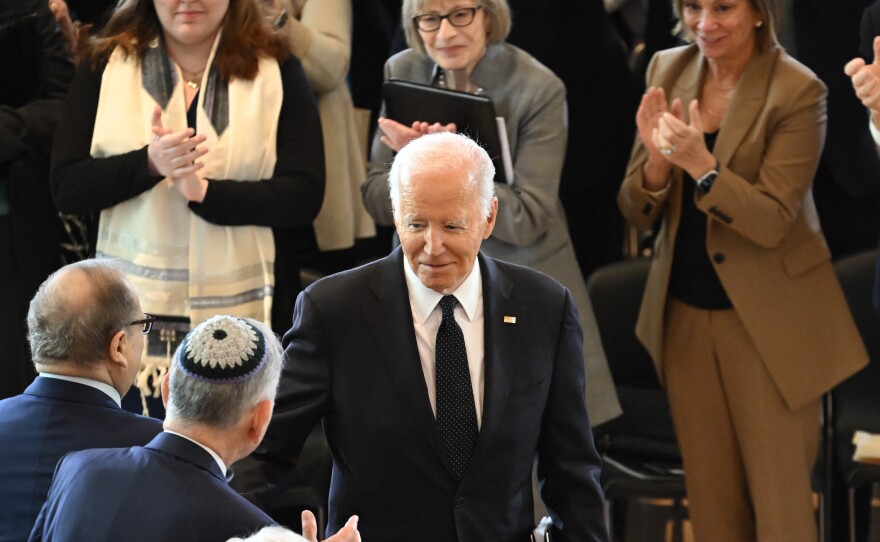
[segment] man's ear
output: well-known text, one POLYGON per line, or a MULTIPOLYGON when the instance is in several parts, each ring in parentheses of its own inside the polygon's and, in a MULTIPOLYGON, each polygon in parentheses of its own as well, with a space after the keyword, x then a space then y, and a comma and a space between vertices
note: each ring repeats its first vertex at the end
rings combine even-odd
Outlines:
POLYGON ((273 401, 267 399, 257 403, 251 412, 249 426, 247 430, 249 441, 255 446, 259 445, 264 436, 273 413, 274 405, 273 401))
POLYGON ((108 357, 111 361, 113 363, 122 367, 128 367, 128 360, 125 354, 125 350, 129 345, 129 339, 124 330, 120 330, 113 335, 108 345, 108 357))
POLYGON ((168 403, 170 395, 170 373, 166 373, 163 378, 161 385, 161 394, 163 403, 163 407, 167 410, 168 403))
POLYGON ((486 227, 483 233, 483 240, 488 239, 494 229, 496 223, 498 208, 498 201, 497 197, 493 197, 491 203, 490 210, 489 214, 486 219, 486 227))

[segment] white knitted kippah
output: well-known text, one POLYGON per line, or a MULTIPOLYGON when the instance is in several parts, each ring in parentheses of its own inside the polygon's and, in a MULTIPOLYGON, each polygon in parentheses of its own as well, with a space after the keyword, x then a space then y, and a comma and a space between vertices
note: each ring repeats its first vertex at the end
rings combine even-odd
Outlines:
POLYGON ((266 360, 267 352, 263 335, 255 326, 243 319, 219 314, 196 326, 183 340, 177 354, 177 360, 183 370, 187 375, 201 380, 230 382, 247 380, 256 373, 266 360))

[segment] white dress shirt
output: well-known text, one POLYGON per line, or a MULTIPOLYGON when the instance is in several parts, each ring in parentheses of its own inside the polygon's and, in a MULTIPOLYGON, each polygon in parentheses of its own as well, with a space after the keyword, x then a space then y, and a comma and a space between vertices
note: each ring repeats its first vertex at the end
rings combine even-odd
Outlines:
POLYGON ((121 397, 118 391, 114 388, 106 383, 91 379, 64 375, 60 375, 44 372, 40 372, 39 377, 51 378, 73 382, 92 387, 106 394, 121 408, 121 397))
MULTIPOLYGON (((481 275, 479 264, 475 262, 471 272, 452 294, 459 300, 454 312, 455 319, 462 330, 466 349, 475 405, 478 427, 481 427, 481 420, 484 386, 484 318, 481 275)), ((418 350, 432 408, 436 418, 435 349, 436 337, 442 318, 442 311, 438 304, 443 295, 423 285, 415 273, 411 269, 408 261, 405 257, 403 263, 411 308, 418 350)))
POLYGON ((880 153, 880 131, 875 125, 872 118, 869 117, 869 121, 868 122, 869 126, 869 130, 876 145, 879 153, 880 153))

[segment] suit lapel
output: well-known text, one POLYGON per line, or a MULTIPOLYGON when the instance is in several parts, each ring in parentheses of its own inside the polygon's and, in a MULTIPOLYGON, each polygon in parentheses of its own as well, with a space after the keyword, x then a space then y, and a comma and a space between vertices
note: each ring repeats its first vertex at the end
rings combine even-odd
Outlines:
POLYGON ((471 470, 487 452, 501 421, 509 393, 512 372, 517 361, 521 336, 515 324, 505 323, 506 316, 519 318, 520 322, 528 317, 525 307, 511 301, 511 293, 514 285, 507 276, 491 259, 481 254, 478 257, 482 275, 482 291, 484 311, 484 353, 485 375, 482 421, 479 437, 470 464, 471 470))
POLYGON ((369 286, 375 297, 375 303, 363 308, 363 317, 372 334, 375 344, 404 408, 413 417, 415 425, 420 429, 436 455, 452 476, 452 470, 442 445, 431 405, 416 343, 408 292, 403 270, 403 254, 399 247, 379 264, 378 271, 369 286), (402 331, 401 322, 406 325, 402 331))
MULTIPOLYGON (((370 287, 376 298, 376 303, 363 309, 364 318, 376 342, 377 347, 403 405, 412 416, 440 462, 445 466, 451 476, 455 476, 442 445, 428 395, 412 324, 412 314, 402 267, 404 258, 399 248, 382 263, 370 287), (409 322, 408 333, 401 333, 400 322, 409 322), (389 341, 389 337, 399 337, 399 340, 389 341)), ((525 307, 510 301, 513 284, 491 259, 479 254, 478 261, 481 266, 484 314, 484 353, 485 377, 482 422, 480 433, 470 465, 477 463, 488 448, 499 426, 509 393, 512 365, 516 362, 520 339, 516 326, 504 322, 504 316, 527 318, 525 307)))
MULTIPOLYGON (((746 66, 729 105, 729 111, 722 122, 714 148, 712 152, 722 166, 728 164, 733 154, 746 136, 756 120, 765 101, 767 90, 767 75, 778 54, 778 48, 774 46, 763 52, 756 50, 746 66)), ((707 65, 705 59, 697 48, 693 46, 695 52, 672 85, 672 95, 681 98, 686 121, 690 121, 687 113, 690 102, 699 96, 707 65)), ((673 186, 667 200, 670 206, 668 230, 668 238, 671 242, 677 233, 680 214, 683 170, 675 167, 673 186)))
POLYGON ((722 124, 713 153, 722 165, 726 165, 729 161, 754 124, 766 100, 769 81, 768 74, 780 51, 775 46, 763 51, 755 51, 749 61, 739 81, 722 124))

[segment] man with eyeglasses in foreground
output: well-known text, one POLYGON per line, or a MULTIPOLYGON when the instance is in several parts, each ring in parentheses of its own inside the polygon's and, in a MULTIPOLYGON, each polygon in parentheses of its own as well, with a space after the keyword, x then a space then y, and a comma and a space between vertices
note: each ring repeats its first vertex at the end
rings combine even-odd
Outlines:
POLYGON ((85 260, 64 267, 52 274, 40 287, 30 304, 27 321, 32 360, 39 375, 21 395, 0 401, 0 538, 1 542, 26 540, 47 495, 57 461, 68 452, 99 447, 120 447, 145 444, 162 431, 161 421, 131 413, 121 409, 121 399, 132 385, 139 368, 145 334, 151 330, 152 317, 143 313, 137 296, 129 282, 110 260, 85 260))
MULTIPOLYGON (((252 319, 216 314, 190 331, 177 350, 160 387, 166 410, 163 432, 143 446, 86 450, 68 454, 59 461, 49 493, 30 535, 29 541, 63 542, 100 541, 157 541, 218 542, 275 524, 274 520, 233 490, 228 483, 233 475, 230 465, 253 451, 262 439, 271 416, 284 358, 279 340, 267 325, 252 319)), ((326 542, 360 542, 356 517, 351 517, 342 530, 326 542)), ((311 540, 287 533, 292 541, 316 542, 314 519, 309 515, 311 540)))

